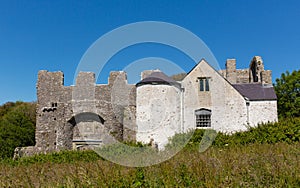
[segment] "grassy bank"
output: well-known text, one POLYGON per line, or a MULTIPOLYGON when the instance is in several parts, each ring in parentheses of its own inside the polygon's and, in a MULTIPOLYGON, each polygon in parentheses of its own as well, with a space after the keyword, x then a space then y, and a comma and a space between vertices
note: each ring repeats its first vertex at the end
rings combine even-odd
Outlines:
MULTIPOLYGON (((177 135, 171 140, 170 148, 176 147, 176 143, 187 143, 186 147, 173 157, 165 162, 152 166, 140 168, 126 167, 107 161, 92 151, 85 151, 79 152, 73 151, 69 151, 25 158, 15 161, 8 159, 0 160, 0 187, 37 187, 41 186, 54 187, 169 187, 279 187, 300 187, 300 118, 283 120, 278 123, 261 125, 255 128, 251 128, 247 131, 230 135, 219 133, 209 149, 204 152, 199 152, 199 143, 203 138, 204 130, 196 130, 190 140, 186 140, 192 133, 177 135)), ((106 152, 116 152, 116 150, 110 150, 110 148, 106 148, 106 152)), ((124 149, 118 146, 117 153, 124 149)), ((135 158, 134 150, 129 153, 135 158)), ((143 147, 138 144, 137 147, 143 147)))
POLYGON ((92 186, 99 187, 137 187, 144 186, 156 187, 160 186, 175 187, 197 187, 201 186, 208 187, 240 186, 269 187, 284 187, 289 186, 293 187, 300 186, 300 143, 289 144, 285 143, 277 143, 275 144, 250 144, 242 147, 238 146, 229 146, 221 148, 215 146, 202 153, 198 152, 197 148, 193 148, 185 149, 169 160, 154 166, 139 168, 126 167, 118 165, 102 159, 90 151, 86 152, 65 152, 61 154, 57 154, 47 155, 48 160, 32 162, 26 160, 13 163, 3 162, 0 165, 0 187, 16 187, 23 186, 27 187, 46 186, 88 187, 92 186))

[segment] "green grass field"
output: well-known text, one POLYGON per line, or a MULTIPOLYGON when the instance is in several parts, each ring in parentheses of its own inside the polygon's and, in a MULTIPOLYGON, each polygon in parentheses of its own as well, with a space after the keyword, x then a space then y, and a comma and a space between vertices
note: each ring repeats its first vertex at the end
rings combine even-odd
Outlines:
POLYGON ((278 143, 276 144, 251 144, 244 146, 212 147, 201 154, 196 148, 185 149, 169 160, 160 164, 148 167, 141 168, 125 167, 104 160, 91 151, 79 152, 66 152, 59 154, 43 156, 46 160, 27 161, 11 162, 6 161, 0 164, 0 187, 38 187, 42 186, 59 187, 163 187, 247 187, 300 187, 300 143, 289 144, 285 143, 278 143))
MULTIPOLYGON (((42 155, 20 159, 16 161, 9 159, 4 159, 0 161, 0 187, 300 187, 300 119, 283 120, 278 123, 262 125, 256 128, 252 128, 245 132, 231 135, 219 134, 218 135, 210 148, 204 152, 199 152, 199 142, 203 135, 203 130, 196 131, 186 147, 173 157, 165 162, 153 166, 136 168, 130 167, 126 167, 107 161, 92 151, 84 151, 80 152, 72 151, 42 155)), ((176 135, 172 140, 184 140, 182 135, 176 135)))

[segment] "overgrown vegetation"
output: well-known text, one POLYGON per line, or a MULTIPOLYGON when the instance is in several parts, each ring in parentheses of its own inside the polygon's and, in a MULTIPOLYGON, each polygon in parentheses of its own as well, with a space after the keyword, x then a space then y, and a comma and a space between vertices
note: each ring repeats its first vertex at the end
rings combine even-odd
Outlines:
MULTIPOLYGON (((184 134, 177 134, 172 138, 166 148, 170 150, 185 145, 183 149, 171 159, 159 164, 148 167, 139 168, 125 167, 108 161, 93 151, 65 151, 57 153, 37 155, 32 157, 25 157, 15 161, 11 159, 15 147, 34 145, 35 117, 35 104, 22 102, 8 103, 0 106, 0 187, 38 187, 42 186, 51 187, 300 187, 300 75, 300 71, 295 71, 291 73, 282 74, 281 78, 276 80, 275 88, 278 99, 278 111, 281 120, 277 123, 262 124, 245 132, 238 132, 230 135, 221 133, 216 134, 213 130, 198 130, 184 134), (204 140, 213 144, 204 152, 199 152, 200 143, 204 140)), ((143 149, 149 155, 158 152, 140 143, 128 142, 123 145, 118 144, 102 148, 101 151, 109 156, 121 157, 125 147, 128 156, 135 160, 139 154, 139 149, 143 149), (126 146, 133 146, 130 151, 126 146)), ((182 80, 185 74, 175 75, 174 80, 182 80)))
POLYGON ((6 162, 0 163, 0 187, 38 187, 42 186, 51 187, 239 187, 300 187, 300 180, 299 143, 296 142, 292 144, 283 143, 271 144, 250 144, 243 147, 231 146, 221 148, 217 147, 212 147, 205 152, 201 153, 196 150, 183 150, 171 159, 159 164, 153 166, 141 168, 124 167, 102 159, 98 156, 91 152, 67 152, 56 154, 46 155, 25 159, 11 163, 6 162), (44 160, 42 161, 29 161, 31 160, 44 160))
POLYGON ((35 103, 15 102, 17 103, 8 102, 0 107, 0 158, 9 158, 13 156, 14 149, 17 147, 24 146, 35 145, 35 120, 36 122, 35 113, 35 103))
MULTIPOLYGON (((174 147, 173 143, 185 143, 190 136, 192 136, 186 147, 171 159, 159 164, 148 167, 140 168, 125 167, 108 161, 104 159, 93 151, 68 151, 57 153, 22 158, 16 161, 11 159, 7 159, 0 161, 0 187, 17 187, 21 186, 30 187, 44 186, 73 187, 189 187, 234 187, 238 186, 249 187, 295 187, 300 186, 300 118, 294 118, 276 123, 264 124, 254 128, 250 128, 249 131, 229 135, 218 133, 211 147, 204 152, 199 152, 199 143, 202 139, 204 134, 204 130, 196 130, 193 135, 192 132, 185 134, 179 134, 171 139, 171 143, 168 147, 174 147)), ((118 146, 120 150, 115 150, 116 148, 105 148, 105 152, 114 152, 113 154, 118 155, 122 147, 118 146)), ((147 146, 139 144, 127 143, 131 146, 142 148, 147 146)), ((137 157, 132 152, 132 158, 137 157)), ((213 133, 211 129, 207 132, 213 133)))
MULTIPOLYGON (((231 145, 241 146, 249 144, 272 144, 280 142, 291 143, 300 141, 300 118, 292 118, 288 119, 284 119, 279 122, 273 123, 261 124, 256 127, 249 127, 249 130, 244 132, 237 132, 233 134, 229 134, 219 133, 217 135, 212 143, 213 146, 217 146, 221 147, 231 145)), ((170 143, 171 147, 174 142, 178 145, 182 142, 186 142, 187 139, 191 138, 188 143, 186 147, 192 147, 199 144, 203 137, 205 130, 214 134, 214 130, 208 130, 198 129, 193 132, 186 134, 178 134, 173 137, 170 143), (189 134, 193 134, 192 136, 189 134)), ((210 139, 211 136, 208 133, 205 139, 210 139)))
POLYGON ((291 117, 300 117, 300 70, 296 71, 295 69, 291 74, 287 71, 286 73, 282 73, 281 78, 277 78, 275 83, 274 85, 277 97, 278 97, 278 114, 280 118, 291 117))

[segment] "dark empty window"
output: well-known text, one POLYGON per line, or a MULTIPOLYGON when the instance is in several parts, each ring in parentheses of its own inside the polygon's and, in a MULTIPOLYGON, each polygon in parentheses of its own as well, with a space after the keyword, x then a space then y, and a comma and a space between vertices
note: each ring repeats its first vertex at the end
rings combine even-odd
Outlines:
POLYGON ((202 108, 200 109, 199 109, 195 111, 196 121, 196 127, 211 127, 211 110, 206 109, 202 108))
POLYGON ((209 91, 209 79, 207 77, 205 80, 205 90, 208 91, 209 91))
POLYGON ((202 79, 199 80, 200 84, 200 91, 204 91, 204 80, 202 79))
POLYGON ((251 71, 253 79, 253 82, 258 82, 257 68, 257 64, 255 61, 251 66, 251 71))
POLYGON ((209 78, 199 78, 199 88, 200 86, 199 90, 202 91, 209 91, 209 78))

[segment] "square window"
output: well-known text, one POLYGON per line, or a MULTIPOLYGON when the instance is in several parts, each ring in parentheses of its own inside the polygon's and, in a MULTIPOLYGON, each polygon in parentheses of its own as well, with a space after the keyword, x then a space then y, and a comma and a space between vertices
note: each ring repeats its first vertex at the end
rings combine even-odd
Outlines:
POLYGON ((197 110, 195 111, 196 119, 196 126, 197 128, 204 127, 211 127, 211 111, 207 109, 202 109, 204 108, 197 110))

